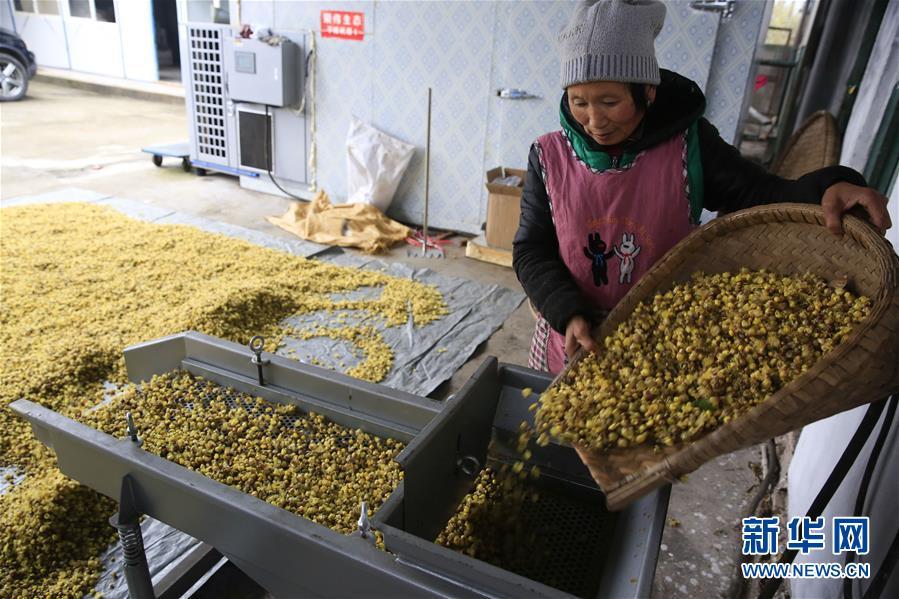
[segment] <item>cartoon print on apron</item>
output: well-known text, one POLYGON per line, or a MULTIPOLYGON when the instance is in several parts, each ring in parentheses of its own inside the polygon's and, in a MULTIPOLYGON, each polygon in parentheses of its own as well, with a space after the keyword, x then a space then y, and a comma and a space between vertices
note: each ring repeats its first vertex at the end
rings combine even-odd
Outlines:
POLYGON ((607 244, 602 240, 600 232, 588 234, 587 243, 588 245, 584 247, 584 252, 587 258, 591 260, 591 269, 594 285, 599 286, 604 284, 608 284, 607 260, 617 253, 613 251, 606 252, 607 244))
MULTIPOLYGON (((595 171, 577 157, 562 130, 539 137, 537 146, 561 257, 580 291, 601 315, 611 310, 637 281, 672 247, 692 231, 684 158, 686 148, 684 135, 677 135, 639 154, 627 168, 595 171)), ((529 366, 557 374, 565 365, 564 336, 552 328, 539 316, 530 354, 529 366)))
POLYGON ((614 253, 620 259, 619 270, 619 284, 623 284, 626 282, 630 285, 634 266, 634 262, 641 250, 640 246, 635 245, 635 234, 631 233, 629 237, 627 233, 623 233, 621 245, 614 248, 614 253))

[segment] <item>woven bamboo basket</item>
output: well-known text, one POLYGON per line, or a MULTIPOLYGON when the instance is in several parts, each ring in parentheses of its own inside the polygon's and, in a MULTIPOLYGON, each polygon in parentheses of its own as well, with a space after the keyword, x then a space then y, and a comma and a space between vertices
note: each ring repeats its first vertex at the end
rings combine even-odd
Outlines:
POLYGON ((824 167, 838 164, 841 145, 841 141, 836 119, 827 110, 821 110, 812 114, 793 134, 770 169, 772 173, 787 179, 797 179, 805 174, 824 167))
MULTIPOLYGON (((847 215, 844 219, 845 236, 837 238, 826 229, 821 207, 798 204, 776 204, 737 212, 715 220, 686 237, 651 268, 610 313, 594 335, 601 341, 629 317, 637 304, 686 281, 698 270, 707 274, 737 271, 741 268, 764 269, 788 276, 811 272, 854 293, 867 296, 872 300, 870 315, 852 331, 844 341, 820 359, 815 365, 745 414, 695 440, 658 451, 648 445, 593 454, 591 463, 610 510, 617 510, 645 494, 696 469, 710 459, 786 433, 823 418, 877 400, 899 389, 899 259, 888 242, 863 220, 847 215)), ((580 352, 554 382, 558 383, 585 354, 580 352)))

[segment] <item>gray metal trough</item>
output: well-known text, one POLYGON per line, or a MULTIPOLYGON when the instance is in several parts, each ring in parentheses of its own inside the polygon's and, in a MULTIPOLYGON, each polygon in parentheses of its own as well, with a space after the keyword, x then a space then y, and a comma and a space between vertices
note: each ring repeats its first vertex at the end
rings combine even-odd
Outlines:
POLYGON ((397 458, 404 471, 404 479, 372 519, 372 526, 384 534, 386 553, 360 535, 344 535, 150 453, 126 437, 117 439, 24 399, 11 404, 12 410, 29 421, 37 438, 54 450, 62 473, 120 502, 120 518, 145 513, 214 547, 275 597, 646 597, 650 591, 668 504, 669 487, 645 497, 618 513, 607 512, 602 495, 570 448, 553 445, 535 451, 531 461, 541 467, 540 499, 523 518, 529 518, 551 558, 525 577, 432 543, 469 489, 476 475, 471 466, 512 460, 519 423, 530 415, 521 392, 526 386, 539 393, 552 380, 543 373, 487 359, 464 387, 447 402, 437 402, 274 355, 263 354, 264 385, 258 384, 259 369, 247 347, 194 332, 188 332, 130 347, 124 351, 130 381, 137 382, 180 369, 235 390, 321 414, 342 425, 401 440, 408 444, 397 458))

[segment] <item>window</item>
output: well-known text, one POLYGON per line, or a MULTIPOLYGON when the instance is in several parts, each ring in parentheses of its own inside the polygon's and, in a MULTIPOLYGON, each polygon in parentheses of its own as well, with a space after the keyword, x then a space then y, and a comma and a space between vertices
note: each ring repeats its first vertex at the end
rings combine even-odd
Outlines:
POLYGON ((114 3, 113 0, 94 0, 95 4, 96 21, 109 22, 116 22, 114 3))
POLYGON ((14 6, 16 11, 23 12, 35 12, 34 0, 14 0, 14 6))
POLYGON ((91 18, 91 4, 90 0, 69 0, 69 9, 71 17, 91 18))
POLYGON ((775 0, 766 34, 765 44, 783 46, 798 46, 802 41, 802 36, 807 28, 807 15, 811 7, 808 2, 792 0, 775 0))
POLYGON ((230 24, 229 2, 222 0, 187 0, 188 22, 230 24))
POLYGON ((16 11, 34 13, 46 15, 58 15, 60 11, 59 0, 14 0, 14 7, 16 11))
POLYGON ((100 22, 116 22, 114 0, 68 0, 70 13, 71 17, 76 17, 93 19, 100 22))
POLYGON ((46 15, 59 15, 60 11, 59 0, 35 0, 38 9, 38 13, 46 15))

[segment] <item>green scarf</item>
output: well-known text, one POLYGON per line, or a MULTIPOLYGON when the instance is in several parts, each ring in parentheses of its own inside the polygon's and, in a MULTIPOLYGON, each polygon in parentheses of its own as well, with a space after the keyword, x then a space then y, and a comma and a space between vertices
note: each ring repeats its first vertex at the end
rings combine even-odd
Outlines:
POLYGON ((572 123, 570 123, 565 113, 560 106, 560 119, 562 127, 577 156, 591 168, 600 172, 613 168, 625 168, 635 159, 636 153, 625 152, 619 157, 612 157, 607 152, 592 149, 588 142, 572 123))
MULTIPOLYGON (((586 139, 568 119, 565 113, 560 106, 560 119, 562 127, 576 155, 591 168, 599 172, 605 171, 611 168, 625 168, 633 162, 638 153, 624 152, 617 160, 606 152, 592 149, 586 139)), ((699 224, 703 206, 703 171, 699 149, 698 128, 698 120, 688 128, 686 143, 687 147, 687 175, 689 188, 690 218, 693 224, 699 224)))

